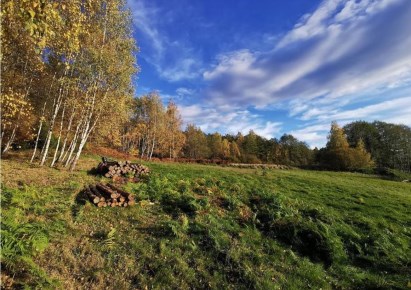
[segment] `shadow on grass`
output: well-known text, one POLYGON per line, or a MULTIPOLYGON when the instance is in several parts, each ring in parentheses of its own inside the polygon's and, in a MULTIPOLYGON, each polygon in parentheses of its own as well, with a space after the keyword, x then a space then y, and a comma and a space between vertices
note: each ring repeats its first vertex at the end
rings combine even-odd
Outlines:
POLYGON ((3 186, 1 186, 1 207, 4 209, 8 208, 11 204, 13 196, 13 193, 3 186))
POLYGON ((142 227, 136 227, 135 229, 145 234, 158 238, 168 238, 173 237, 173 235, 168 228, 162 225, 158 226, 142 227))
POLYGON ((96 176, 102 176, 100 172, 98 171, 97 167, 95 167, 91 168, 91 169, 87 171, 87 175, 96 176))
POLYGON ((72 205, 71 210, 72 218, 75 219, 77 218, 82 208, 86 203, 88 200, 87 195, 85 190, 81 190, 76 196, 75 199, 75 203, 72 205))

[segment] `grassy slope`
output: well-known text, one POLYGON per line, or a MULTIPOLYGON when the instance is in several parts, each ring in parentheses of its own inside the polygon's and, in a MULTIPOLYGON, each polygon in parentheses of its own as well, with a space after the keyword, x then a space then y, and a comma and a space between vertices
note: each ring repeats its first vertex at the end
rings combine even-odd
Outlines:
POLYGON ((3 275, 14 276, 14 285, 23 284, 42 288, 91 289, 167 288, 182 289, 194 288, 235 289, 299 289, 406 288, 409 282, 411 258, 411 184, 383 180, 373 176, 360 174, 293 170, 285 171, 277 170, 269 171, 215 167, 211 166, 150 163, 153 176, 143 183, 126 185, 127 190, 135 192, 141 203, 133 208, 97 208, 80 200, 77 195, 85 184, 104 179, 87 174, 87 170, 98 163, 98 157, 89 156, 82 159, 77 172, 69 173, 63 170, 33 167, 26 163, 10 160, 2 160, 2 226, 3 246, 2 257, 3 275))

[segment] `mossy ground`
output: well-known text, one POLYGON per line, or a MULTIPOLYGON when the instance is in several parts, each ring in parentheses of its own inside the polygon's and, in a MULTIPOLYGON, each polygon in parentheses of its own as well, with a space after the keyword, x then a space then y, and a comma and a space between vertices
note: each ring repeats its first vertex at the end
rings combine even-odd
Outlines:
POLYGON ((411 184, 384 180, 376 176, 366 174, 300 170, 260 170, 186 164, 147 163, 153 174, 143 182, 125 185, 127 190, 135 193, 139 202, 135 207, 121 208, 98 208, 78 197, 84 185, 98 181, 109 181, 88 171, 100 161, 98 156, 89 155, 81 159, 78 171, 71 173, 61 169, 34 166, 15 157, 2 161, 2 277, 10 277, 15 287, 73 289, 336 289, 407 289, 411 279, 411 184))

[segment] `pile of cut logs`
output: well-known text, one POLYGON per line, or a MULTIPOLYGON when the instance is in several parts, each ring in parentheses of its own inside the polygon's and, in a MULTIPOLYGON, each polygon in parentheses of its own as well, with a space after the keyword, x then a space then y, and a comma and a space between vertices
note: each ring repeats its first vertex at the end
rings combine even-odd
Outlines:
POLYGON ((106 206, 117 207, 115 206, 124 207, 131 206, 135 204, 134 196, 127 192, 111 184, 107 184, 105 185, 101 183, 98 183, 94 186, 88 186, 85 191, 90 201, 94 204, 99 207, 108 207, 106 206))
POLYGON ((133 176, 131 177, 137 178, 142 175, 146 175, 150 172, 148 168, 142 164, 132 163, 129 161, 123 161, 125 162, 119 161, 120 162, 114 161, 109 162, 103 162, 98 165, 98 171, 106 177, 111 178, 128 177, 133 176))

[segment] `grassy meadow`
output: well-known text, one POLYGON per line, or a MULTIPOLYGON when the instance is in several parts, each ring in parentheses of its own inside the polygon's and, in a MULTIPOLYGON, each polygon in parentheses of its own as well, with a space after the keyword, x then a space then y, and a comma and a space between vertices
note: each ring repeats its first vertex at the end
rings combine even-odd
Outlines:
POLYGON ((411 287, 411 184, 387 180, 374 175, 323 171, 243 169, 205 165, 165 163, 145 163, 153 173, 141 183, 123 185, 126 190, 135 194, 138 205, 125 208, 98 208, 83 199, 80 193, 85 185, 98 181, 109 182, 107 178, 93 175, 90 170, 98 164, 100 157, 86 154, 80 161, 77 171, 71 173, 65 170, 32 165, 16 156, 2 160, 1 228, 2 242, 1 246, 2 288, 71 289, 406 289, 411 287))

